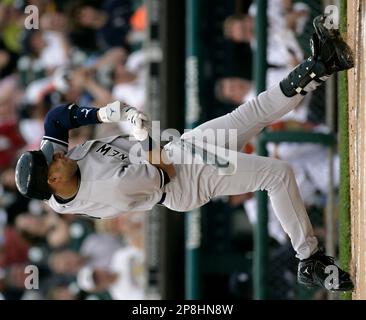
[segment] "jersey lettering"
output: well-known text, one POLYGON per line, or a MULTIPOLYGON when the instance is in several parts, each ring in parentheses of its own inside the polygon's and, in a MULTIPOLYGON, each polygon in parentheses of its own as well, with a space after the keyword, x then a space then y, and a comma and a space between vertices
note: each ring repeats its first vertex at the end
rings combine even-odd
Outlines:
POLYGON ((124 160, 128 158, 127 155, 123 154, 122 154, 118 156, 121 160, 124 160))
POLYGON ((111 146, 109 146, 106 144, 102 145, 98 150, 95 151, 98 152, 99 152, 103 154, 104 155, 106 155, 111 148, 111 146))
POLYGON ((112 154, 108 155, 112 157, 113 157, 121 153, 117 150, 113 149, 112 152, 112 154))
POLYGON ((96 152, 98 152, 104 155, 105 156, 112 157, 116 157, 122 160, 124 160, 128 158, 128 156, 119 151, 111 148, 113 147, 107 144, 103 144, 101 147, 96 150, 96 152))

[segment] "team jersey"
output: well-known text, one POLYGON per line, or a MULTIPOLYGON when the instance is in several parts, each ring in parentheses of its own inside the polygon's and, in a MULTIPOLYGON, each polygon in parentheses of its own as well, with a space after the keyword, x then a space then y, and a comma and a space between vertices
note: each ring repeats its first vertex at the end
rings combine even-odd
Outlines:
POLYGON ((95 140, 91 140, 79 145, 68 151, 68 130, 83 125, 98 123, 92 113, 94 108, 81 108, 74 105, 57 107, 55 111, 48 113, 45 122, 45 135, 43 139, 52 142, 55 152, 60 151, 66 152, 66 156, 77 162, 80 174, 80 180, 79 189, 75 197, 70 202, 61 201, 54 195, 47 201, 51 208, 59 213, 83 214, 97 218, 110 218, 129 211, 141 211, 150 210, 161 198, 163 193, 162 188, 164 184, 164 172, 148 162, 144 156, 136 157, 131 161, 131 150, 138 142, 132 141, 126 136, 116 136, 95 140), (67 121, 76 114, 77 124, 67 121), (81 111, 85 109, 91 111, 81 111))

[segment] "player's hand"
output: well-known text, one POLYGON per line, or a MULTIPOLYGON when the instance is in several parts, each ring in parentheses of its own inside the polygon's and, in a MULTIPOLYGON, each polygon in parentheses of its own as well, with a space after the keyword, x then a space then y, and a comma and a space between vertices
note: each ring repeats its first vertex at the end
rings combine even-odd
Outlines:
POLYGON ((99 109, 98 114, 100 121, 105 122, 112 122, 127 121, 132 124, 132 134, 136 139, 140 141, 145 140, 148 136, 148 129, 150 126, 150 121, 147 115, 133 107, 119 101, 115 101, 99 109))
POLYGON ((131 109, 126 113, 128 113, 127 118, 128 121, 132 124, 134 128, 141 129, 146 129, 149 127, 150 123, 148 116, 142 112, 139 111, 135 109, 131 110, 131 109))
POLYGON ((134 126, 138 128, 147 127, 149 126, 149 120, 146 114, 127 104, 119 101, 114 101, 99 109, 98 113, 98 117, 100 121, 105 122, 111 122, 128 121, 134 126))
POLYGON ((148 137, 148 132, 147 128, 143 127, 144 128, 139 128, 135 126, 132 129, 132 134, 136 140, 141 141, 143 141, 147 139, 148 137))
POLYGON ((150 121, 147 115, 135 109, 131 110, 131 109, 127 112, 128 114, 127 119, 132 125, 132 134, 136 140, 141 141, 142 141, 148 138, 148 129, 150 125, 150 121))

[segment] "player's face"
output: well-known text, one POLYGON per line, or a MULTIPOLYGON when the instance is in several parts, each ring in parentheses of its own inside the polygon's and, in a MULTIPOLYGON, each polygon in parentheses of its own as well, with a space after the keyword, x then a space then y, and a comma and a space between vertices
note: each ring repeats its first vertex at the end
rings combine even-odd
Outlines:
POLYGON ((62 152, 59 152, 54 154, 53 158, 53 162, 51 163, 49 167, 48 174, 49 177, 53 176, 57 176, 61 181, 66 182, 70 180, 76 173, 77 169, 77 162, 65 156, 62 152))

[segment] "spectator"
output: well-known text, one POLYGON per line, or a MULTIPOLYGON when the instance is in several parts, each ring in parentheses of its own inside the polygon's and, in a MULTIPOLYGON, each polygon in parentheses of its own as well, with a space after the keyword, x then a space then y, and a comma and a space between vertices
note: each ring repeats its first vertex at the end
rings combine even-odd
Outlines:
MULTIPOLYGON (((117 92, 121 98, 144 107, 146 76, 146 57, 144 52, 130 53, 130 46, 138 49, 145 38, 147 13, 144 6, 140 7, 132 19, 130 19, 136 4, 129 0, 81 1, 64 0, 60 1, 39 0, 11 1, 0 2, 0 217, 0 299, 84 299, 84 295, 75 283, 75 276, 81 267, 87 266, 105 269, 110 263, 115 252, 128 244, 143 249, 143 215, 127 215, 114 221, 113 228, 95 229, 95 222, 80 216, 58 216, 51 210, 46 210, 41 201, 32 201, 20 195, 15 186, 13 166, 20 151, 37 149, 44 132, 43 121, 48 109, 65 102, 99 106, 109 103, 113 98, 112 92, 117 92), (40 291, 24 290, 24 267, 28 264, 36 265, 39 270, 40 280, 40 291), (34 5, 38 7, 40 29, 25 29, 24 5, 34 5)), ((70 131, 70 148, 89 138, 97 137, 104 130, 109 131, 108 135, 120 134, 119 126, 101 125, 97 128, 85 127, 70 131)))
POLYGON ((0 213, 0 221, 5 221, 7 225, 11 225, 12 226, 17 215, 27 210, 28 210, 29 200, 21 195, 18 191, 15 184, 15 178, 14 180, 15 171, 13 167, 9 167, 3 171, 0 176, 0 202, 1 206, 0 213))
MULTIPOLYGON (((307 6, 303 5, 294 7, 286 1, 280 0, 269 1, 267 10, 268 22, 267 55, 267 62, 270 67, 295 67, 299 62, 303 60, 303 53, 296 38, 295 30, 303 31, 296 23, 298 20, 302 27, 309 17, 309 10, 307 6), (300 17, 302 18, 300 23, 300 17)), ((249 43, 254 51, 256 48, 254 26, 254 18, 256 14, 256 8, 253 4, 249 10, 249 14, 236 14, 228 17, 224 23, 224 33, 225 37, 237 43, 245 42, 249 43)))
POLYGON ((239 105, 248 99, 252 94, 254 90, 252 82, 246 79, 233 77, 227 77, 219 80, 216 84, 215 91, 216 97, 219 101, 232 104, 239 105))
POLYGON ((132 12, 130 1, 107 0, 102 2, 100 6, 97 5, 89 1, 83 1, 75 2, 70 10, 71 14, 70 15, 72 22, 77 30, 78 27, 91 30, 95 30, 97 46, 100 50, 104 50, 113 47, 127 46, 126 39, 128 33, 130 29, 129 20, 131 16, 132 12))
POLYGON ((80 249, 80 253, 67 249, 62 250, 54 253, 49 257, 49 264, 51 269, 58 274, 75 275, 85 265, 102 268, 106 268, 110 263, 114 253, 123 246, 121 240, 114 236, 107 234, 92 234, 86 238, 80 249))
POLYGON ((17 216, 15 221, 15 225, 20 234, 30 242, 35 244, 45 239, 47 243, 50 248, 59 248, 67 245, 70 239, 69 232, 68 224, 61 218, 57 215, 53 213, 49 213, 41 216, 37 216, 29 213, 24 213, 17 216))
POLYGON ((23 87, 25 87, 34 80, 40 79, 51 74, 58 67, 63 66, 68 64, 68 44, 65 38, 61 33, 50 31, 44 31, 31 29, 24 32, 23 39, 23 54, 19 60, 18 65, 18 69, 20 73, 23 87))
POLYGON ((4 42, 0 38, 0 79, 2 79, 12 74, 16 71, 17 62, 18 58, 18 54, 14 52, 7 48, 4 42))
POLYGON ((142 51, 137 51, 129 56, 125 64, 121 63, 117 64, 114 73, 114 86, 112 92, 113 98, 134 106, 139 110, 143 110, 144 108, 146 92, 146 79, 147 75, 146 52, 142 51))
POLYGON ((80 270, 77 277, 77 283, 82 290, 89 292, 102 292, 107 290, 113 299, 118 300, 139 300, 144 299, 144 281, 145 281, 143 268, 144 262, 144 258, 141 250, 132 246, 128 246, 117 251, 114 255, 110 264, 107 269, 102 269, 89 267, 85 267, 80 270))

